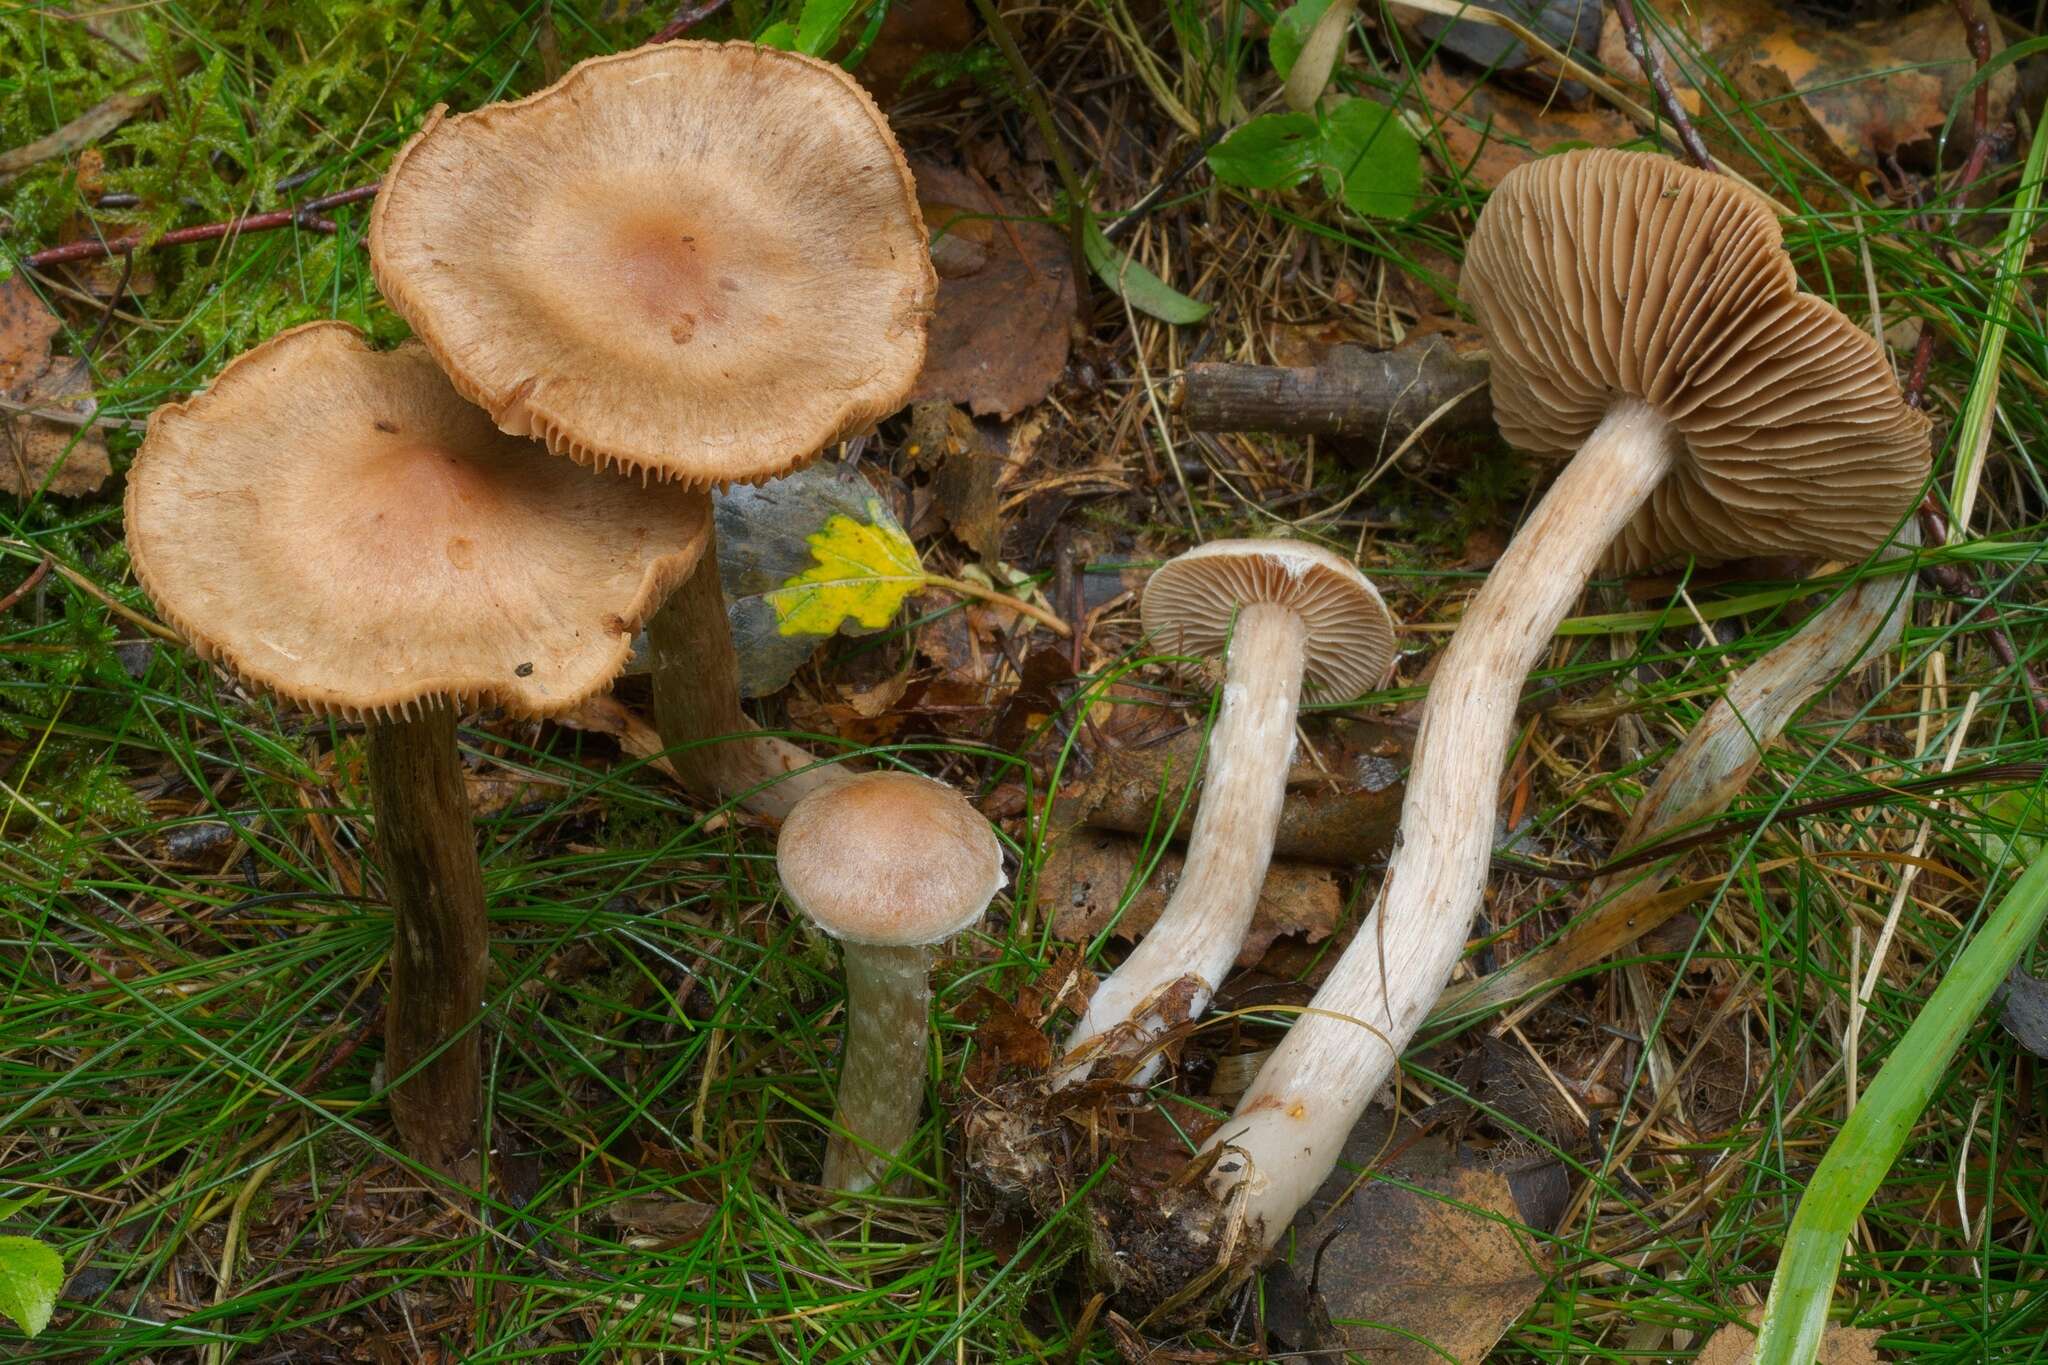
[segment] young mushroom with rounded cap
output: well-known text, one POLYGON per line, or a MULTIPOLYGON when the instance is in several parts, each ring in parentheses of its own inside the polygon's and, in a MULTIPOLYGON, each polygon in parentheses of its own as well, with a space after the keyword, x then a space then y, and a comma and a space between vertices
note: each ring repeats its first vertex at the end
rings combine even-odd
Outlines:
POLYGON ((1475 917, 1489 864, 1501 770, 1523 681, 1598 563, 1624 572, 1665 562, 1782 553, 1861 557, 1880 545, 1914 503, 1929 465, 1928 419, 1905 404, 1884 353, 1871 336, 1818 297, 1801 293, 1771 205, 1743 186, 1651 154, 1574 150, 1521 166, 1504 178, 1474 226, 1460 287, 1490 339, 1494 408, 1504 436, 1536 453, 1574 454, 1465 611, 1429 687, 1404 803, 1401 831, 1376 908, 1207 1149, 1218 1149, 1208 1187, 1242 1212, 1259 1247, 1271 1246, 1335 1163, 1346 1136, 1442 989, 1475 917))
POLYGON ((892 771, 860 774, 813 792, 795 806, 779 833, 776 852, 779 875, 791 904, 844 946, 848 1024, 834 1124, 821 1179, 827 1187, 859 1192, 877 1184, 917 1130, 924 1095, 930 1001, 930 949, 974 925, 1005 882, 999 841, 989 823, 953 788, 919 775, 892 771))
POLYGON ((1162 1033, 1203 1012, 1249 931, 1270 860, 1294 751, 1297 710, 1302 695, 1352 698, 1381 683, 1394 654, 1393 621, 1377 591, 1352 563, 1320 547, 1290 540, 1230 540, 1205 544, 1165 564, 1150 577, 1141 600, 1142 623, 1157 647, 1226 657, 1222 700, 1208 743, 1207 770, 1179 884, 1142 942, 1098 988, 1069 1039, 1060 1084, 1077 1082, 1110 1053, 1146 1058, 1129 1078, 1142 1083, 1157 1067, 1150 1046, 1162 1033))
POLYGON ((126 488, 126 531, 137 578, 163 615, 198 651, 254 687, 314 711, 364 720, 374 829, 395 924, 385 1066, 397 1083, 390 1102, 407 1151, 440 1170, 468 1174, 478 1140, 481 1091, 476 1019, 484 997, 488 948, 483 888, 455 736, 458 710, 485 703, 534 718, 560 712, 607 687, 628 660, 633 629, 694 566, 708 537, 703 501, 676 489, 645 490, 553 458, 535 443, 505 435, 455 393, 421 347, 375 352, 351 326, 320 322, 284 333, 230 363, 203 394, 153 412, 126 488))
MULTIPOLYGON (((393 161, 373 210, 369 242, 376 283, 465 395, 509 432, 536 436, 558 455, 703 490, 784 475, 902 406, 921 367, 936 288, 912 178, 888 125, 862 87, 838 65, 751 44, 679 41, 587 60, 537 95, 455 116, 439 108, 393 161)), ((803 748, 755 733, 740 709, 736 661, 713 546, 698 571, 649 623, 657 722, 676 768, 702 797, 738 797, 774 819, 825 776, 803 748)))

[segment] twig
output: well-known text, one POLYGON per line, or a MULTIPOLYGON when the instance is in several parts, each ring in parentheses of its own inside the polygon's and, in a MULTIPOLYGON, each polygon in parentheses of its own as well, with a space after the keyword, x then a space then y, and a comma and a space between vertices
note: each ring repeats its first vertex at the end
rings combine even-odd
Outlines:
POLYGON ((663 43, 674 39, 724 8, 729 0, 702 0, 699 4, 681 7, 670 22, 654 34, 648 41, 649 45, 663 43))
POLYGON ((1615 0, 1615 9, 1631 52, 1644 71, 1689 160, 1699 169, 1712 171, 1716 169, 1714 160, 1677 97, 1661 62, 1651 50, 1639 23, 1633 0, 1615 0))
POLYGON ((1957 184, 1959 193, 1966 193, 1982 172, 1990 147, 1988 134, 1990 83, 1980 77, 1992 57, 1989 28, 1974 0, 1952 0, 1953 8, 1964 28, 1966 38, 1979 78, 1973 97, 1972 112, 1972 144, 1970 154, 1957 184))
POLYGON ((370 199, 377 193, 379 185, 372 183, 313 199, 292 208, 247 216, 237 219, 171 230, 152 240, 141 231, 111 240, 99 238, 60 245, 23 257, 20 265, 36 270, 78 261, 102 259, 143 250, 174 246, 291 226, 329 234, 336 232, 335 222, 323 216, 325 210, 370 199))
POLYGON ((24 581, 0 599, 0 615, 13 607, 45 579, 51 570, 53 561, 49 555, 45 554, 38 565, 24 581))

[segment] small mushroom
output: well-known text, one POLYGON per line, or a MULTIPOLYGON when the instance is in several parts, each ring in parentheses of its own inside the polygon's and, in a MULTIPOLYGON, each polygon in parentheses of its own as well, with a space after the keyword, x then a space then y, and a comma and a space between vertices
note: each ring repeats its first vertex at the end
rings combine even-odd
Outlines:
POLYGON ((827 1187, 858 1192, 878 1184, 917 1129, 924 1093, 930 1001, 930 949, 974 925, 1005 882, 999 841, 988 822, 953 788, 919 775, 894 771, 863 773, 812 792, 794 806, 779 833, 776 854, 781 882, 792 904, 844 947, 848 1024, 834 1124, 821 1178, 827 1187))
POLYGON ((1239 950, 1251 923, 1271 855, 1294 751, 1297 709, 1302 695, 1347 700, 1381 683, 1394 654, 1393 619, 1375 588, 1352 563, 1318 546, 1287 540, 1229 540, 1201 545, 1158 568, 1145 586, 1140 615, 1155 646, 1226 658, 1222 701, 1208 742, 1207 771, 1180 882, 1140 946, 1099 986, 1069 1039, 1060 1084, 1070 1084, 1088 1075, 1103 1049, 1146 1059, 1130 1078, 1142 1084, 1157 1067, 1149 1046, 1160 1034, 1202 1013, 1239 950), (1167 995, 1183 979, 1190 988, 1167 995))
POLYGON ((488 948, 483 889, 456 740, 457 713, 485 703, 535 718, 563 711, 607 686, 628 660, 633 630, 692 568, 708 539, 703 501, 678 489, 646 490, 554 458, 534 442, 505 435, 453 391, 422 347, 375 352, 351 326, 319 322, 284 333, 230 363, 203 394, 155 411, 127 482, 126 530, 136 576, 161 613, 200 653, 254 687, 304 708, 365 723, 370 800, 395 930, 387 1023, 386 1069, 398 1082, 390 1101, 406 1150, 445 1173, 467 1173, 477 1143, 481 1096, 477 1015, 484 997, 488 948))
MULTIPOLYGON (((838 65, 751 44, 682 41, 590 59, 535 96, 449 117, 441 108, 395 157, 373 211, 369 244, 378 287, 442 364, 455 386, 509 432, 533 435, 572 460, 705 490, 783 475, 900 407, 921 367, 936 288, 911 175, 887 123, 863 88, 838 65)), ((736 660, 712 547, 693 578, 649 624, 657 722, 676 768, 702 797, 741 797, 756 812, 778 819, 823 773, 789 774, 816 761, 799 746, 757 735, 739 707, 736 660)))
POLYGON ((1575 453, 1466 609, 1430 683, 1394 853, 1376 907, 1227 1122, 1212 1135, 1211 1192, 1236 1200, 1261 1247, 1272 1245, 1336 1161, 1345 1137, 1440 994, 1478 909, 1494 834, 1499 781, 1522 683, 1597 564, 1624 571, 1675 560, 1783 553, 1860 557, 1875 549, 1914 504, 1929 466, 1928 419, 1905 404, 1883 349, 1823 299, 1801 293, 1771 205, 1742 185, 1653 155, 1591 150, 1538 159, 1504 177, 1473 229, 1461 285, 1489 339, 1495 412, 1504 436, 1532 453, 1575 453))

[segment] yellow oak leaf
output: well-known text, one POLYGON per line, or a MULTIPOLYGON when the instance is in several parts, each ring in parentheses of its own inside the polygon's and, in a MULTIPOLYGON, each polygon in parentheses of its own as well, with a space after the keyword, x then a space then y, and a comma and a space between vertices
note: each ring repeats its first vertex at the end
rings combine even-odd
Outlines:
POLYGON ((926 584, 927 579, 915 546, 877 498, 868 500, 866 523, 837 513, 807 539, 815 562, 765 595, 775 612, 780 635, 830 635, 849 618, 865 628, 878 629, 890 623, 906 598, 926 584))

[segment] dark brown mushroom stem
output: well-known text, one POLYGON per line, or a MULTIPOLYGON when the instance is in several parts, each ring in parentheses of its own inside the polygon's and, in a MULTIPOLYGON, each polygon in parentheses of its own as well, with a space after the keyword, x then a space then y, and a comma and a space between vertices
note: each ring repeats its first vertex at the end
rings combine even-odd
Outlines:
POLYGON ((393 1081, 389 1102, 406 1152, 450 1175, 474 1176, 481 1115, 481 1049, 476 1025, 485 993, 489 944, 484 895, 465 785, 456 749, 456 715, 450 707, 429 705, 410 719, 373 721, 368 728, 368 772, 377 843, 395 926, 387 1020, 386 1071, 393 1081))
POLYGON ((737 657, 719 579, 715 531, 709 531, 705 550, 691 576, 648 621, 648 635, 656 723, 672 765, 694 796, 712 803, 737 798, 742 808, 779 824, 799 798, 841 777, 836 767, 813 767, 819 760, 806 749, 779 738, 761 734, 740 709, 737 657))
POLYGON ((928 1038, 930 950, 929 946, 879 946, 848 941, 843 944, 848 1026, 833 1132, 826 1151, 822 1179, 825 1187, 857 1192, 879 1185, 896 1155, 908 1147, 921 1117, 928 1038))

